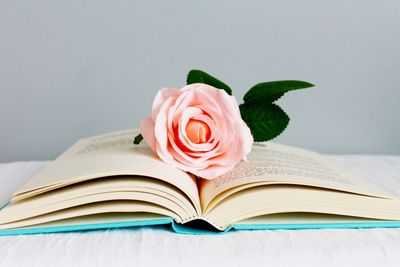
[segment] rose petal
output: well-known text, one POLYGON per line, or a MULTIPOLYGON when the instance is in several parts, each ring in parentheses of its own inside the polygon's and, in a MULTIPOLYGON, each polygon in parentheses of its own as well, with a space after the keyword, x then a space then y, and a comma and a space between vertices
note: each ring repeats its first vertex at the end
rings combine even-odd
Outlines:
POLYGON ((236 99, 224 91, 208 85, 198 83, 185 86, 181 89, 163 88, 157 94, 153 104, 151 117, 143 120, 141 124, 141 131, 146 141, 162 160, 176 167, 207 179, 212 179, 232 169, 240 160, 245 159, 251 148, 253 141, 250 130, 242 119, 240 113, 236 99))

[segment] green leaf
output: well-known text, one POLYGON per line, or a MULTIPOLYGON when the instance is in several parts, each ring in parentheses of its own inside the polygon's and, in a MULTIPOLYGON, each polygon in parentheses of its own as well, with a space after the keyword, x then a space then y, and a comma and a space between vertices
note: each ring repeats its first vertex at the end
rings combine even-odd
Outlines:
POLYGON ((134 139, 133 144, 137 145, 141 143, 140 142, 144 139, 143 138, 142 134, 138 134, 134 139))
POLYGON ((250 89, 244 96, 244 100, 246 104, 253 103, 271 103, 277 100, 287 92, 289 91, 303 89, 308 88, 314 86, 313 84, 303 81, 289 80, 284 80, 282 81, 274 81, 261 83, 257 84, 250 89))
POLYGON ((239 105, 242 118, 250 129, 253 136, 255 142, 259 142, 266 141, 270 140, 276 137, 284 131, 288 124, 290 120, 288 116, 278 105, 271 103, 267 104, 243 104, 239 105))
POLYGON ((217 88, 225 90, 229 95, 232 95, 232 91, 230 87, 221 81, 205 72, 200 70, 192 70, 188 73, 186 82, 189 86, 189 84, 198 83, 202 83, 210 85, 217 88))

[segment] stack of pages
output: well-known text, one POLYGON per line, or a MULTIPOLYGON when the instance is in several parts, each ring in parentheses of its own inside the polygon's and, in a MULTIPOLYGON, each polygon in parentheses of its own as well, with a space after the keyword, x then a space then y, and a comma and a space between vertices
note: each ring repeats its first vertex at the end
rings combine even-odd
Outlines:
POLYGON ((350 173, 314 152, 268 142, 254 145, 247 161, 242 162, 233 170, 213 180, 202 180, 166 164, 154 156, 145 142, 138 146, 131 144, 137 130, 127 130, 84 139, 79 141, 38 174, 27 181, 13 196, 9 204, 0 211, 0 235, 28 234, 73 231, 167 224, 179 233, 222 233, 229 230, 330 228, 400 227, 400 199, 379 187, 350 173))

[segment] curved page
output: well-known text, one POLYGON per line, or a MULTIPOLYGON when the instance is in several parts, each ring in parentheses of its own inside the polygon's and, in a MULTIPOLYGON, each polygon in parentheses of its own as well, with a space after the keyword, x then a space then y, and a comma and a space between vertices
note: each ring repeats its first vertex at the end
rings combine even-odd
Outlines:
POLYGON ((305 212, 331 214, 385 220, 400 220, 400 200, 396 200, 372 197, 319 188, 306 187, 302 186, 274 185, 256 187, 241 191, 223 200, 204 216, 214 223, 219 229, 223 230, 230 225, 245 219, 263 215, 282 213, 305 212))
POLYGON ((133 139, 137 131, 133 130, 116 132, 80 140, 52 163, 32 178, 17 191, 13 196, 18 200, 68 185, 97 178, 103 177, 127 175, 134 175, 152 177, 166 182, 178 188, 186 194, 192 202, 198 213, 200 212, 200 202, 196 183, 196 179, 192 176, 169 165, 154 157, 150 149, 143 141, 141 145, 132 145, 133 139))
POLYGON ((263 184, 292 184, 319 187, 378 197, 396 199, 396 197, 377 186, 352 174, 341 168, 331 161, 319 154, 311 151, 268 142, 269 143, 254 145, 252 150, 248 156, 248 160, 240 163, 235 169, 213 180, 202 180, 200 184, 200 195, 203 212, 217 196, 226 191, 240 186, 246 188, 263 184))

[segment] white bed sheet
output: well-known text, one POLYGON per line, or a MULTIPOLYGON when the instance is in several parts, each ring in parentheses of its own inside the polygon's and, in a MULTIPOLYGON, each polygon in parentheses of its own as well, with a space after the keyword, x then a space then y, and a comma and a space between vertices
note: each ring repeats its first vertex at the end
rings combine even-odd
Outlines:
MULTIPOLYGON (((179 235, 162 228, 140 228, 134 229, 97 231, 84 233, 49 234, 0 237, 0 266, 146 266, 175 266, 179 265, 202 266, 224 266, 229 261, 232 266, 396 266, 400 266, 400 229, 329 230, 253 231, 232 232, 219 236, 179 235)), ((333 159, 355 172, 377 182, 400 195, 400 156, 352 156, 329 156, 333 159)), ((0 205, 5 204, 16 189, 28 178, 48 164, 48 162, 16 162, 0 164, 0 205)))

